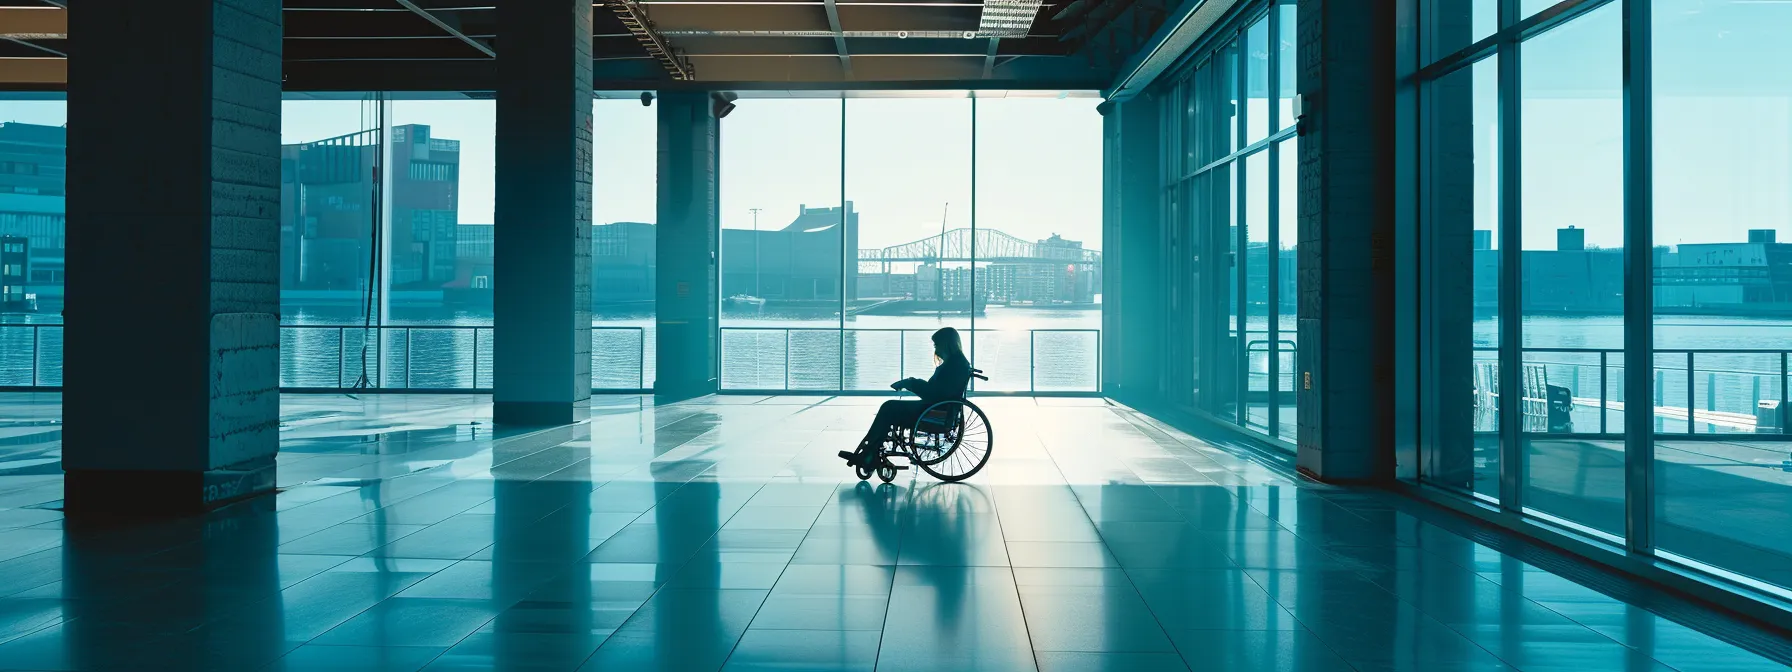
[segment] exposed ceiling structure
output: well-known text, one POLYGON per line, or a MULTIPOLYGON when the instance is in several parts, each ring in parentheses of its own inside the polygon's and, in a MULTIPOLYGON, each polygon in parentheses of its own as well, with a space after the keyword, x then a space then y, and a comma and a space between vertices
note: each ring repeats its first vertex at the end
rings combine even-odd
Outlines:
MULTIPOLYGON (((708 88, 839 88, 955 85, 968 88, 1098 88, 1107 84, 1122 58, 1091 43, 1122 15, 1131 13, 1134 33, 1173 0, 594 0, 593 47, 596 85, 599 89, 708 88)), ((284 0, 286 87, 292 90, 490 90, 497 56, 505 49, 494 0, 284 0)), ((81 0, 0 0, 0 89, 58 89, 65 80, 68 49, 67 5, 81 0)))

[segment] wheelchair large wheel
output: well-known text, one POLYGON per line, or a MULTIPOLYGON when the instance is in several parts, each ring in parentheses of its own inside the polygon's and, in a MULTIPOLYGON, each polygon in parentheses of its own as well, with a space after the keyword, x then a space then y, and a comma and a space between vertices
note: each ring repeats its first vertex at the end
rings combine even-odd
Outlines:
POLYGON ((965 401, 950 400, 934 403, 917 420, 911 435, 914 464, 941 481, 950 482, 962 481, 977 473, 988 461, 993 448, 993 431, 983 411, 975 405, 965 401))

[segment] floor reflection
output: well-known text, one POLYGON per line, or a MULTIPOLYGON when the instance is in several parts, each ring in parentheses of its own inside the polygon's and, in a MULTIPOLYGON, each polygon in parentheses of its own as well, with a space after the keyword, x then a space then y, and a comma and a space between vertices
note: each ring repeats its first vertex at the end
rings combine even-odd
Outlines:
MULTIPOLYGON (((864 398, 719 397, 661 406, 643 397, 598 398, 581 424, 539 432, 492 427, 486 398, 446 396, 288 397, 284 402, 278 494, 189 519, 144 524, 63 520, 55 396, 0 397, 0 669, 57 670, 1133 670, 1784 670, 1785 651, 1752 652, 1525 563, 1415 517, 1380 495, 1297 483, 1282 470, 1096 399, 980 399, 1002 437, 989 467, 966 484, 941 484, 906 471, 895 484, 859 483, 833 454, 854 441, 873 409, 864 398)), ((1581 470, 1588 480, 1536 479, 1540 505, 1610 507, 1603 471, 1581 470)), ((1539 444, 1539 461, 1597 462, 1607 447, 1539 444)), ((1721 486, 1671 475, 1670 488, 1721 486)))

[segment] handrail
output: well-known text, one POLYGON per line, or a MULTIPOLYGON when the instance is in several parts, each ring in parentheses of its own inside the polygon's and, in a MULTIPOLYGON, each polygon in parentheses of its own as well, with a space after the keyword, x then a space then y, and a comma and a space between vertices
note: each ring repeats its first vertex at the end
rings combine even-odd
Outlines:
MULTIPOLYGON (((290 391, 333 391, 353 389, 351 359, 357 355, 350 345, 355 338, 376 339, 369 349, 368 372, 373 391, 396 392, 476 392, 490 390, 489 358, 481 352, 491 347, 496 333, 494 325, 438 325, 280 324, 280 335, 319 334, 327 345, 334 331, 334 353, 281 353, 282 389, 290 391), (414 366, 413 352, 417 352, 419 333, 441 336, 457 334, 471 336, 465 341, 457 339, 450 344, 451 356, 467 356, 471 365, 467 370, 449 369, 447 385, 431 385, 421 380, 430 374, 414 366), (393 371, 396 385, 381 387, 384 366, 401 366, 393 371), (332 379, 334 384, 294 385, 299 382, 332 379), (401 365, 393 358, 403 357, 401 365)), ((0 348, 0 389, 60 389, 59 375, 62 362, 59 354, 45 355, 49 339, 44 337, 44 331, 59 332, 67 326, 61 323, 0 323, 0 338, 10 330, 31 329, 30 347, 0 348)), ((628 381, 614 386, 593 385, 593 392, 633 392, 646 390, 646 372, 652 363, 647 357, 648 326, 595 324, 590 327, 594 340, 604 333, 635 332, 632 386, 628 381)), ((627 374, 629 364, 620 369, 604 372, 627 374)), ((594 359, 600 352, 594 347, 594 359)))
MULTIPOLYGON (((986 338, 995 334, 1027 334, 1026 359, 1027 392, 1100 393, 1102 329, 1090 327, 1015 329, 981 327, 960 330, 975 337, 986 338), (1043 370, 1055 375, 1060 372, 1042 367, 1038 353, 1038 338, 1039 334, 1086 334, 1094 337, 1087 359, 1077 360, 1077 366, 1087 366, 1092 372, 1085 383, 1081 380, 1067 390, 1053 386, 1041 391, 1040 374, 1043 370)), ((938 327, 847 327, 843 329, 832 326, 725 326, 718 328, 721 336, 733 333, 783 333, 781 357, 785 360, 780 374, 775 368, 764 371, 772 378, 769 385, 758 384, 766 375, 753 375, 755 383, 744 386, 728 384, 728 345, 724 340, 723 389, 729 391, 776 392, 797 389, 790 384, 793 367, 791 363, 792 343, 789 335, 794 332, 840 333, 843 337, 848 334, 896 334, 894 359, 898 372, 907 373, 908 333, 932 333, 938 327)), ((849 372, 843 360, 837 374, 839 379, 834 392, 850 392, 847 380, 849 372)), ((1005 379, 1018 380, 1020 373, 1016 366, 1005 379)), ((804 392, 829 392, 828 388, 814 389, 803 387, 804 392)), ((978 357, 973 346, 971 356, 978 357)))

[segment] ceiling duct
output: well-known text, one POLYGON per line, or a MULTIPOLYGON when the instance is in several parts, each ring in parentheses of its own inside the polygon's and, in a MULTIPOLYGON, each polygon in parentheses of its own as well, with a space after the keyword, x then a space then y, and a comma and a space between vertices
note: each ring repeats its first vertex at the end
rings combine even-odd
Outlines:
POLYGON ((984 0, 977 36, 989 38, 1019 38, 1027 36, 1041 8, 1042 0, 984 0))
POLYGON ((670 46, 648 18, 645 8, 636 0, 605 0, 603 4, 610 9, 637 40, 650 56, 658 60, 674 79, 689 81, 695 79, 694 71, 687 59, 670 46))

